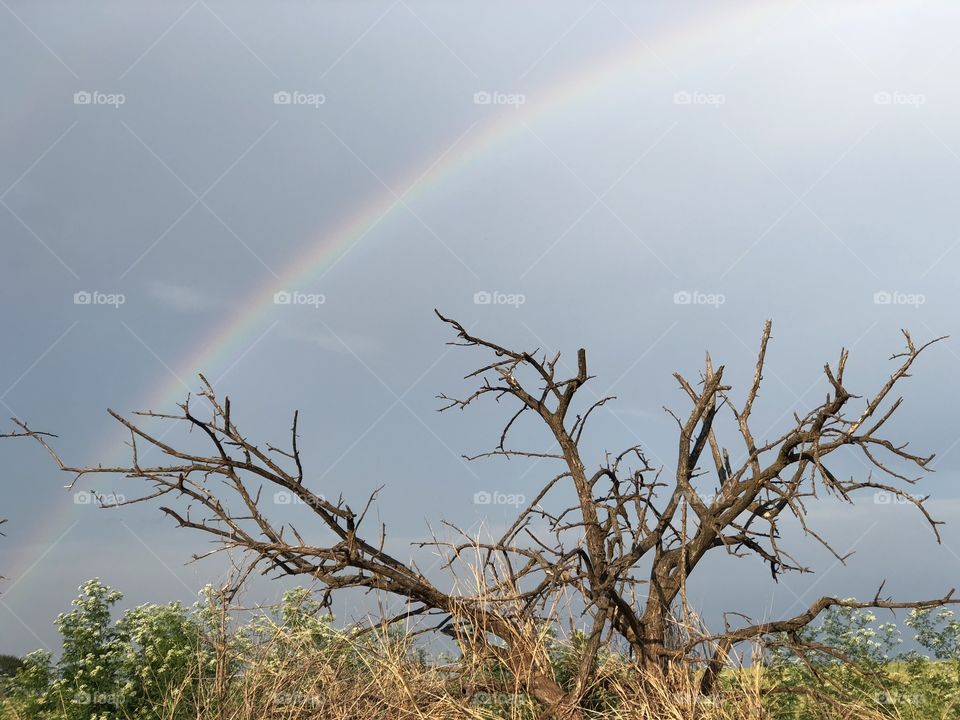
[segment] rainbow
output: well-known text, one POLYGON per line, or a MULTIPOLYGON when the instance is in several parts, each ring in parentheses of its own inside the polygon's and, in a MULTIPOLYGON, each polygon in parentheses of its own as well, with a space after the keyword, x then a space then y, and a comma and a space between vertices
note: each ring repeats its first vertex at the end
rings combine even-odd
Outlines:
MULTIPOLYGON (((638 42, 614 49, 595 63, 528 97, 520 107, 499 107, 490 122, 479 128, 475 126, 388 188, 333 227, 325 230, 300 254, 293 258, 278 278, 272 277, 249 296, 250 300, 209 336, 209 340, 176 364, 170 380, 153 391, 137 408, 166 411, 186 394, 181 378, 193 378, 202 371, 213 381, 212 369, 232 366, 264 331, 274 307, 274 293, 281 290, 304 290, 313 287, 351 251, 403 209, 404 205, 450 183, 456 176, 521 135, 530 124, 549 116, 562 116, 565 110, 608 92, 622 90, 634 72, 659 68, 662 61, 695 49, 699 42, 729 33, 742 24, 766 25, 769 17, 785 12, 783 6, 761 0, 731 9, 730 5, 664 31, 648 44, 638 42)), ((41 526, 38 536, 59 536, 76 509, 71 502, 41 526)), ((127 447, 117 442, 118 435, 113 432, 104 444, 104 464, 126 460, 127 447)), ((13 581, 21 576, 16 572, 7 572, 13 581)))
POLYGON ((409 201, 415 200, 442 186, 461 172, 524 132, 526 126, 548 115, 561 114, 567 108, 613 90, 622 89, 622 80, 660 58, 677 54, 709 36, 720 35, 733 26, 765 19, 777 4, 760 2, 747 5, 738 14, 725 9, 669 31, 650 44, 629 45, 612 51, 599 62, 565 78, 543 92, 527 98, 527 102, 517 108, 502 107, 492 121, 478 130, 470 130, 412 172, 334 227, 326 231, 301 254, 293 258, 285 270, 251 294, 250 300, 212 334, 208 342, 177 364, 177 377, 153 393, 140 408, 160 410, 182 399, 184 388, 179 378, 195 378, 196 374, 235 362, 234 358, 248 349, 250 343, 264 328, 268 316, 275 308, 274 293, 281 290, 305 290, 314 286, 352 250, 386 222, 409 201))

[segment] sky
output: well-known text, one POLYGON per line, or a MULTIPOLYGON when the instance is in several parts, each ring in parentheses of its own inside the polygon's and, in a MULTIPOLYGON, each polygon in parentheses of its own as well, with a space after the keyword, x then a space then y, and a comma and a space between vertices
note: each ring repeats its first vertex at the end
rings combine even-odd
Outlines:
MULTIPOLYGON (((799 556, 817 572, 772 583, 762 562, 724 557, 697 572, 688 594, 711 623, 726 609, 768 618, 798 612, 821 594, 871 597, 881 582, 898 598, 940 596, 960 581, 957 282, 960 259, 960 100, 955 83, 960 61, 953 35, 960 8, 945 2, 484 2, 162 2, 0 3, 0 248, 1 411, 58 436, 53 445, 73 465, 116 464, 128 456, 124 436, 106 409, 173 411, 204 375, 230 400, 247 436, 276 444, 284 441, 297 408, 307 480, 318 493, 357 499, 383 484, 376 510, 396 548, 444 582, 429 551, 410 548, 449 521, 480 535, 509 523, 513 506, 475 503, 477 492, 532 496, 556 471, 546 463, 462 460, 494 446, 509 409, 492 404, 440 415, 437 395, 469 392, 463 377, 486 358, 453 346, 434 308, 504 345, 574 355, 587 348, 594 392, 618 397, 599 413, 584 448, 591 462, 639 442, 655 465, 671 468, 677 431, 666 409, 688 409, 672 372, 697 379, 707 349, 739 393, 746 392, 764 320, 774 320, 765 386, 754 415, 766 438, 821 401, 827 390, 821 368, 848 347, 850 389, 865 394, 886 380, 907 327, 918 341, 951 334, 919 360, 890 435, 938 458, 917 488, 944 526, 941 546, 912 509, 867 494, 853 507, 826 500, 810 510, 819 530, 852 555, 844 567, 809 541, 796 537, 799 556)), ((132 480, 98 478, 66 490, 67 478, 33 442, 1 441, 0 638, 6 654, 56 647, 54 620, 88 578, 98 577, 126 594, 122 606, 195 599, 202 585, 224 581, 224 561, 188 562, 208 539, 178 529, 153 506, 102 510, 87 502, 91 491, 130 498, 145 490, 132 480)), ((246 591, 249 603, 274 601, 289 583, 262 579, 246 591)), ((543 430, 521 427, 517 441, 542 449, 543 430)), ((335 607, 342 621, 363 613, 363 605, 347 598, 335 607)), ((841 470, 862 477, 864 463, 847 457, 841 470)), ((272 504, 277 517, 294 517, 302 508, 272 504)))

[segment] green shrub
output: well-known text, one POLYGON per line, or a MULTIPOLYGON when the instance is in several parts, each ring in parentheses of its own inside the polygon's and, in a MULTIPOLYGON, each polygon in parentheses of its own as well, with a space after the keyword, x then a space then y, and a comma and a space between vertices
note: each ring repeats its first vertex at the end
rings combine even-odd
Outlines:
POLYGON ((23 666, 23 660, 17 656, 0 654, 0 678, 11 677, 15 675, 17 671, 23 666))
POLYGON ((55 664, 50 653, 38 652, 28 654, 7 684, 6 696, 16 703, 22 717, 32 720, 106 720, 116 718, 135 720, 155 718, 154 706, 175 694, 184 700, 182 713, 167 714, 168 718, 189 717, 191 690, 202 674, 204 652, 199 623, 181 604, 145 605, 127 611, 116 624, 111 621, 112 608, 123 596, 95 579, 82 585, 72 611, 59 615, 56 622, 61 638, 61 657, 55 664))
POLYGON ((836 650, 837 656, 825 650, 813 649, 803 657, 781 647, 774 647, 768 654, 765 680, 770 686, 801 691, 793 694, 770 693, 769 703, 775 717, 803 720, 820 717, 822 703, 815 703, 803 692, 814 689, 837 701, 849 701, 901 720, 943 720, 960 717, 960 623, 954 620, 952 611, 912 610, 905 620, 905 625, 914 630, 916 643, 933 654, 933 659, 915 651, 904 653, 895 652, 903 641, 898 627, 890 622, 878 624, 872 611, 847 608, 832 608, 823 615, 819 623, 802 631, 799 637, 812 646, 821 645, 836 650), (853 662, 843 662, 840 656, 853 662))

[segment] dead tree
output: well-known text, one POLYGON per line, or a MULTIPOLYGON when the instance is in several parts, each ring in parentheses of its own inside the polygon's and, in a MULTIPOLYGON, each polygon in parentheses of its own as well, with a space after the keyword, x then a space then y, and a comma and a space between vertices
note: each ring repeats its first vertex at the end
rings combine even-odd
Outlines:
MULTIPOLYGON (((906 492, 916 481, 891 464, 891 460, 925 469, 933 457, 916 455, 879 434, 903 399, 888 401, 895 386, 906 377, 919 354, 942 337, 918 347, 904 330, 906 349, 890 358, 901 362, 881 388, 866 399, 853 417, 848 416, 851 401, 861 399, 846 388, 844 374, 849 353, 842 350, 836 367, 823 366, 829 389, 824 402, 803 416, 794 414, 792 427, 774 439, 756 439, 749 420, 761 386, 771 323, 764 326, 753 379, 741 404, 733 399, 730 386, 723 384, 724 367, 713 368, 709 354, 698 385, 678 374, 673 375, 692 406, 684 417, 671 412, 679 432, 677 460, 669 481, 663 479, 663 468, 651 468, 639 446, 626 449, 589 473, 580 453, 580 439, 591 414, 613 398, 603 396, 574 414, 574 396, 589 380, 585 350, 578 352, 576 375, 561 379, 557 374, 559 356, 538 358, 536 352, 517 352, 475 336, 454 320, 442 318, 457 330, 459 344, 490 350, 496 359, 468 376, 481 378, 481 387, 464 399, 450 399, 448 407, 464 408, 485 395, 516 398, 518 409, 507 424, 492 455, 554 457, 564 463, 564 476, 575 488, 579 504, 551 516, 540 507, 542 492, 491 552, 503 554, 529 552, 529 544, 517 544, 532 517, 546 518, 554 543, 535 539, 540 553, 562 571, 553 575, 578 590, 590 611, 589 644, 578 682, 585 683, 592 652, 608 629, 626 640, 647 668, 662 668, 676 660, 706 661, 703 690, 708 692, 732 645, 786 632, 793 635, 830 606, 850 604, 830 597, 818 599, 806 612, 784 621, 729 628, 716 637, 697 636, 696 628, 684 628, 692 637, 684 643, 671 642, 671 628, 686 581, 711 550, 757 557, 768 564, 773 578, 786 571, 807 572, 779 542, 781 519, 792 515, 807 534, 842 560, 829 542, 807 523, 806 503, 825 493, 853 502, 856 491, 886 492, 916 507, 930 525, 939 543, 938 523, 929 514, 922 499, 906 492), (507 447, 509 429, 523 413, 533 413, 545 423, 558 448, 555 454, 517 451, 507 447), (860 451, 881 479, 841 479, 830 469, 827 457, 845 446, 860 451), (718 440, 720 412, 727 414, 742 460, 732 467, 730 449, 718 440), (578 530, 575 553, 563 541, 566 530, 578 530), (708 495, 699 489, 706 474, 717 491, 708 495), (635 571, 645 558, 650 566, 644 578, 635 571), (645 584, 644 600, 638 601, 637 585, 645 584), (637 467, 625 470, 624 460, 633 458, 637 467), (709 646, 709 654, 689 654, 709 646), (518 379, 529 373, 534 384, 518 379)), ((878 597, 857 607, 931 607, 955 602, 950 591, 942 599, 899 604, 878 597)), ((541 591, 554 592, 557 579, 541 591)))
POLYGON ((708 355, 698 382, 674 375, 691 409, 681 415, 669 411, 678 426, 677 466, 652 468, 639 445, 589 464, 581 455, 581 440, 588 422, 612 397, 581 404, 578 392, 590 381, 585 350, 577 351, 576 372, 565 378, 558 372, 560 357, 510 349, 471 334, 459 322, 436 314, 457 333, 453 343, 490 353, 490 361, 465 377, 478 385, 462 398, 443 396, 443 410, 464 409, 486 396, 515 404, 494 450, 468 459, 491 456, 541 458, 559 463, 560 469, 497 540, 420 544, 445 546, 453 563, 472 553, 480 567, 481 587, 474 593, 452 592, 429 581, 413 563, 403 563, 385 550, 385 527, 369 528, 368 513, 377 493, 365 500, 359 513, 343 498, 330 502, 306 486, 298 444, 298 414, 294 412, 290 448, 260 447, 245 438, 232 419, 229 398, 221 402, 201 374, 209 418, 198 417, 189 397, 177 414, 139 413, 189 426, 207 437, 211 451, 204 455, 181 450, 114 411, 109 413, 129 431, 132 459, 128 466, 71 467, 62 462, 43 436, 16 420, 21 434, 33 436, 76 481, 89 474, 120 475, 152 483, 153 492, 121 504, 170 500, 159 508, 181 526, 207 533, 219 542, 211 553, 239 549, 249 558, 240 582, 256 570, 316 578, 328 594, 348 587, 379 591, 407 598, 410 606, 401 617, 440 617, 434 629, 456 638, 466 653, 500 660, 527 691, 556 715, 578 716, 577 704, 589 686, 599 650, 614 637, 627 644, 646 672, 661 672, 676 662, 705 666, 701 691, 708 692, 733 646, 782 635, 802 643, 798 632, 828 607, 925 608, 955 603, 952 592, 933 600, 896 602, 879 596, 860 604, 824 596, 799 615, 778 621, 730 626, 713 635, 694 625, 678 623, 686 581, 707 556, 719 552, 755 557, 767 565, 774 580, 782 573, 808 571, 781 543, 780 522, 792 516, 807 535, 843 559, 807 520, 807 504, 826 494, 851 502, 859 491, 884 491, 915 506, 940 540, 937 525, 921 499, 907 492, 916 481, 895 463, 925 469, 933 456, 916 455, 880 434, 901 403, 892 393, 931 341, 918 347, 905 331, 906 349, 890 358, 899 362, 887 381, 865 400, 849 391, 844 377, 848 354, 842 350, 836 365, 823 367, 828 390, 824 402, 804 415, 794 414, 789 428, 773 439, 756 437, 749 421, 761 387, 771 323, 764 326, 752 382, 739 402, 708 355), (553 674, 538 634, 543 622, 554 622, 559 598, 572 599, 584 616, 586 640, 572 686, 561 688, 553 674), (261 500, 263 487, 288 491, 314 512, 327 537, 321 545, 308 542, 294 526, 271 521, 261 500), (525 414, 545 426, 554 449, 547 452, 512 448, 510 432, 525 414), (833 454, 843 447, 860 452, 879 477, 842 479, 833 471, 833 454), (551 492, 565 484, 575 492, 576 504, 566 508, 550 502, 551 492), (141 464, 140 447, 150 444, 164 455, 163 463, 141 464), (705 481, 717 489, 708 498, 702 490, 705 481))

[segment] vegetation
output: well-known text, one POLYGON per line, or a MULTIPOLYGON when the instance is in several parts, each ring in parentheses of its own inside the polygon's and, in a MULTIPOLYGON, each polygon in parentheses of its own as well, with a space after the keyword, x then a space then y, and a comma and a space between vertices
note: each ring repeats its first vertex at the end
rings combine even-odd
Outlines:
POLYGON ((13 676, 22 665, 21 659, 15 656, 9 655, 0 655, 0 677, 6 677, 13 676))
MULTIPOLYGON (((41 651, 25 656, 14 674, 0 680, 0 708, 9 720, 182 720, 345 718, 537 718, 542 708, 502 664, 477 663, 463 657, 429 656, 401 626, 338 630, 308 589, 291 590, 279 605, 241 614, 224 605, 222 596, 207 587, 193 608, 174 604, 136 606, 114 622, 111 609, 122 596, 95 579, 83 585, 72 611, 56 618, 62 644, 58 660, 41 651), (507 683, 513 691, 491 690, 507 683)), ((698 693, 698 677, 679 667, 641 683, 637 664, 624 656, 606 652, 599 660, 595 680, 583 701, 584 714, 597 718, 701 718, 705 720, 875 718, 918 720, 960 718, 960 625, 949 611, 913 610, 905 620, 919 649, 896 654, 901 638, 896 624, 878 622, 869 611, 838 607, 825 613, 818 624, 804 630, 807 643, 825 649, 800 657, 781 644, 756 650, 753 664, 725 670, 718 680, 718 692, 708 700, 698 693)), ((551 672, 561 687, 573 684, 586 635, 560 640, 545 633, 542 645, 551 658, 551 672)))

